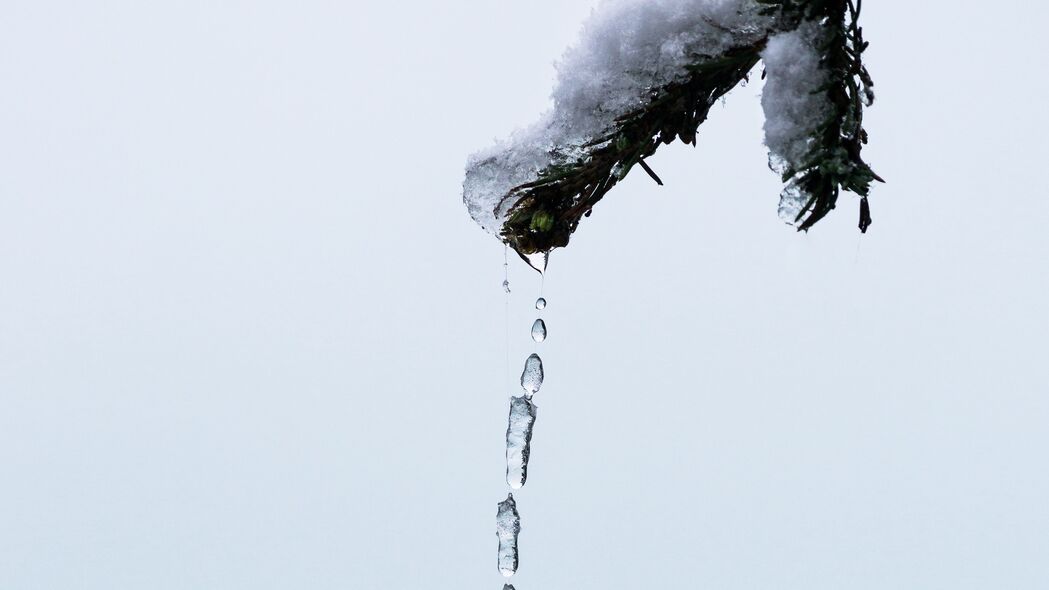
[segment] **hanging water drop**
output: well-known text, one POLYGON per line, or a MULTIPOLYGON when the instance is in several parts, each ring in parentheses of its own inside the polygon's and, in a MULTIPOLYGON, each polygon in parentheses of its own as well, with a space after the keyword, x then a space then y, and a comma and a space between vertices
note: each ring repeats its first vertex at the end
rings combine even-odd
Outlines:
POLYGON ((505 293, 509 294, 510 292, 511 294, 510 284, 508 280, 504 280, 502 283, 502 287, 505 293))
POLYGON ((527 359, 520 379, 521 387, 525 390, 526 394, 530 397, 540 389, 543 382, 544 376, 542 360, 538 355, 533 353, 527 359))
POLYGON ((518 552, 518 536, 520 532, 520 519, 513 496, 509 494, 506 500, 499 503, 497 514, 497 537, 499 542, 498 555, 498 567, 504 577, 511 577, 516 573, 519 561, 518 552))
POLYGON ((510 403, 510 411, 506 436, 506 459, 507 463, 506 480, 509 486, 514 490, 522 488, 527 479, 527 471, 530 452, 530 445, 537 408, 527 397, 512 397, 510 403))
POLYGON ((542 297, 541 297, 536 300, 535 307, 538 310, 543 310, 545 309, 547 305, 547 301, 542 297))
POLYGON ((533 340, 538 343, 543 342, 547 336, 547 330, 545 322, 541 318, 535 320, 531 329, 531 335, 533 340))

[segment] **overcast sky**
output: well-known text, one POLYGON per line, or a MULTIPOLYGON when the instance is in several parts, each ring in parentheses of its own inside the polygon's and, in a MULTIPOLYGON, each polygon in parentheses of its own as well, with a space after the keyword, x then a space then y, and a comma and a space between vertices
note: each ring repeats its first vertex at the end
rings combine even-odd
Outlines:
MULTIPOLYGON (((593 5, 585 0, 398 2, 121 1, 61 2, 4 2, 0 30, 0 589, 501 589, 494 533, 495 504, 506 495, 502 444, 512 375, 507 376, 502 246, 472 223, 460 200, 465 157, 545 110, 557 59, 593 5)), ((731 590, 1038 589, 1049 587, 1049 325, 1046 35, 1047 10, 1034 3, 866 2, 864 23, 879 102, 868 113, 868 159, 890 184, 874 188, 872 230, 861 238, 853 196, 808 235, 797 234, 777 219, 778 178, 766 168, 758 80, 732 92, 701 130, 698 148, 670 145, 649 161, 667 186, 635 173, 598 206, 566 250, 554 252, 545 284, 550 338, 539 348, 546 365, 528 485, 517 496, 523 522, 517 590, 679 588, 731 590)), ((530 351, 537 275, 512 259, 509 319, 512 374, 530 351)))

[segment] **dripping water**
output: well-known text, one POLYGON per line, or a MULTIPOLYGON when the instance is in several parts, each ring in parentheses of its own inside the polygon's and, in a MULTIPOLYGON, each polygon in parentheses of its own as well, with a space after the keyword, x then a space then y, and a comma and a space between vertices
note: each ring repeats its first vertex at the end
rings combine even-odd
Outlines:
POLYGON ((512 577, 516 572, 519 564, 518 549, 518 536, 520 532, 520 517, 513 497, 510 493, 505 501, 499 503, 497 511, 497 537, 499 542, 498 559, 498 568, 504 577, 512 577))
POLYGON ((507 484, 514 490, 522 488, 527 480, 527 471, 533 427, 536 417, 537 408, 526 396, 511 398, 510 405, 509 422, 506 434, 506 460, 507 464, 506 475, 507 484))
MULTIPOLYGON (((506 438, 506 481, 511 490, 520 490, 526 482, 533 426, 536 418, 537 409, 530 399, 542 388, 544 377, 543 359, 534 351, 526 360, 520 378, 520 384, 525 393, 519 397, 511 397, 506 438)), ((498 567, 503 576, 510 577, 516 573, 518 566, 517 536, 520 530, 520 517, 512 493, 500 504, 497 513, 497 536, 499 540, 498 567)), ((548 303, 542 294, 549 254, 544 252, 528 255, 519 255, 534 269, 540 273, 539 292, 534 308, 541 313, 548 303)), ((509 377, 509 311, 510 287, 508 278, 507 247, 504 251, 504 280, 502 285, 506 296, 506 337, 507 373, 509 377)), ((547 325, 540 316, 533 322, 530 332, 533 341, 538 345, 547 339, 547 325)), ((512 585, 506 584, 503 590, 514 590, 512 585)))
POLYGON ((547 338, 547 330, 546 325, 543 319, 541 318, 535 320, 531 329, 531 335, 533 340, 537 343, 542 343, 547 338))
POLYGON ((521 387, 525 391, 526 395, 530 397, 540 390, 544 379, 544 371, 542 361, 538 354, 533 353, 526 359, 520 380, 521 387))

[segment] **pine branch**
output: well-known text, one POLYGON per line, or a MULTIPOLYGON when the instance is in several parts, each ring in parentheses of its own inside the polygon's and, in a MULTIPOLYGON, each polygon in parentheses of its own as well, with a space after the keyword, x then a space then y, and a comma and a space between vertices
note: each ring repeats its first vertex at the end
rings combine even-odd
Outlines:
POLYGON ((637 163, 660 185, 661 179, 642 160, 654 154, 659 147, 679 140, 695 146, 697 130, 717 100, 743 80, 758 61, 764 44, 763 40, 751 45, 734 49, 717 58, 698 58, 687 79, 654 91, 650 101, 646 106, 618 118, 614 129, 589 143, 586 158, 543 170, 538 180, 513 188, 504 199, 516 201, 502 230, 502 238, 519 253, 529 254, 567 245, 581 218, 589 215, 593 208, 637 163))
POLYGON ((868 44, 864 41, 859 21, 862 0, 792 0, 758 0, 771 13, 778 12, 782 22, 798 23, 805 21, 820 22, 826 36, 821 67, 829 73, 829 81, 822 90, 833 109, 821 126, 822 131, 809 154, 808 161, 798 169, 787 170, 782 177, 789 190, 796 190, 809 197, 796 219, 799 231, 808 230, 835 208, 841 189, 861 196, 861 231, 865 232, 870 223, 869 196, 871 181, 884 182, 861 157, 862 146, 867 143, 867 134, 862 125, 864 108, 874 102, 873 81, 862 61, 862 55, 868 44))
POLYGON ((643 169, 659 186, 663 186, 665 184, 663 182, 650 166, 643 159, 639 159, 638 163, 643 169))
MULTIPOLYGON (((698 128, 706 119, 713 104, 743 80, 756 65, 768 39, 767 35, 716 57, 698 55, 686 79, 652 90, 648 104, 616 119, 612 128, 583 147, 585 154, 574 159, 559 159, 539 173, 537 180, 510 189, 500 203, 514 203, 501 230, 501 238, 523 256, 566 246, 581 220, 637 164, 660 185, 664 183, 644 161, 662 146, 678 140, 695 146, 698 128)), ((803 21, 819 22, 825 42, 820 67, 828 72, 828 83, 816 92, 824 92, 832 109, 820 126, 803 164, 782 174, 788 190, 799 191, 808 199, 796 219, 799 230, 807 230, 835 208, 841 189, 862 196, 860 229, 864 231, 870 225, 869 194, 871 181, 882 180, 861 158, 861 151, 868 138, 862 124, 863 109, 873 101, 873 83, 861 59, 867 44, 858 23, 862 0, 774 0, 754 0, 776 25, 768 34, 796 29, 803 21)))

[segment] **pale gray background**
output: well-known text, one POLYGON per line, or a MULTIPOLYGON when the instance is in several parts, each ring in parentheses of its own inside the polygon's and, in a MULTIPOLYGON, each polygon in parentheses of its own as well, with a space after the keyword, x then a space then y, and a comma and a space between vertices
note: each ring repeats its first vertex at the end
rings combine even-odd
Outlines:
MULTIPOLYGON (((500 589, 493 532, 496 501, 504 496, 502 448, 507 393, 501 246, 471 223, 459 198, 464 157, 545 109, 555 59, 574 38, 592 3, 586 0, 410 2, 6 2, 0 12, 0 589, 500 589)), ((550 331, 530 482, 518 496, 524 522, 518 590, 595 588, 814 589, 1039 589, 1049 587, 1047 296, 1046 16, 1037 3, 867 2, 865 23, 880 101, 869 113, 869 159, 891 184, 876 187, 872 233, 859 237, 854 197, 808 236, 792 233, 775 215, 778 180, 765 166, 757 79, 714 111, 696 150, 675 144, 651 160, 666 188, 636 173, 595 210, 568 250, 555 253, 546 285, 550 331)), ((514 260, 510 319, 513 372, 528 352, 536 276, 514 260)))

